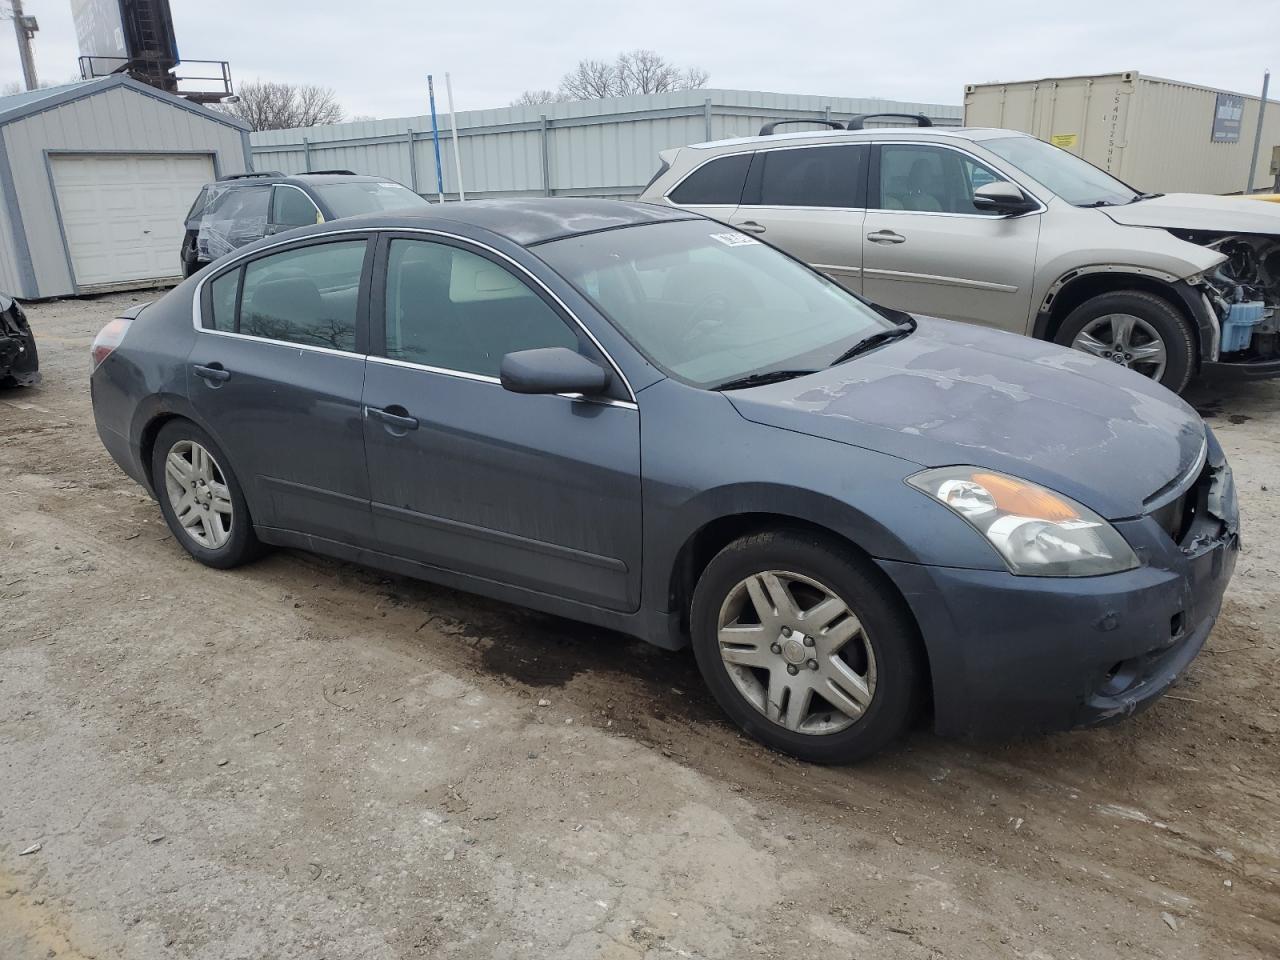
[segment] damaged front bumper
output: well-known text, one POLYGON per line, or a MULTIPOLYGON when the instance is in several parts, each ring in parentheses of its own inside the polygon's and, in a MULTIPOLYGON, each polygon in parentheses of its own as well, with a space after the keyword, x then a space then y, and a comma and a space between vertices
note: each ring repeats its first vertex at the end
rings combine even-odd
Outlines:
POLYGON ((29 386, 39 383, 41 378, 35 340, 22 309, 15 300, 0 292, 0 386, 29 386))
POLYGON ((1176 681, 1200 650, 1213 627, 1239 552, 1238 515, 1230 469, 1211 434, 1205 469, 1178 499, 1176 517, 1166 510, 1115 524, 1143 562, 1132 571, 1090 578, 1031 578, 1001 572, 934 567, 881 561, 881 565, 902 590, 919 623, 928 650, 934 685, 935 728, 943 735, 1003 737, 1015 732, 1043 732, 1112 723, 1148 707, 1176 681))

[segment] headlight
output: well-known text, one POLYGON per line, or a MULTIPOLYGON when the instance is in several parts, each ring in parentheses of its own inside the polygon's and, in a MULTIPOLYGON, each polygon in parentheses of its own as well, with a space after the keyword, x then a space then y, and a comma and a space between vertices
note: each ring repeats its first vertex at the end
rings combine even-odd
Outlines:
POLYGON ((958 466, 927 470, 908 478, 907 482, 942 503, 982 533, 1003 558, 1013 574, 1028 576, 1090 576, 1124 571, 1138 566, 1138 559, 1125 540, 1107 521, 1082 505, 1028 481, 976 467, 958 466))

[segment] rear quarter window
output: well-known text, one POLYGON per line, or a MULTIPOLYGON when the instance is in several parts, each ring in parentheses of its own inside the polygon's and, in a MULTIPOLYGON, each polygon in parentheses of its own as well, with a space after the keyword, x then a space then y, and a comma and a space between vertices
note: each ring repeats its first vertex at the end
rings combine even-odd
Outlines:
POLYGON ((713 159, 695 170, 668 195, 673 203, 684 205, 739 205, 752 155, 745 153, 713 159))

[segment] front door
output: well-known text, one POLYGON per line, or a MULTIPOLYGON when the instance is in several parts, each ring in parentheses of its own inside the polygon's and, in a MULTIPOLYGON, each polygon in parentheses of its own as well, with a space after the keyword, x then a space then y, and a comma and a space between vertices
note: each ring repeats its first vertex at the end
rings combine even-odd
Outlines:
POLYGON ((569 317, 505 259, 464 243, 399 237, 382 241, 385 284, 373 293, 373 345, 364 390, 365 436, 374 526, 383 551, 487 580, 617 610, 634 611, 639 605, 641 531, 639 414, 633 402, 516 394, 503 389, 497 376, 505 353, 560 345, 600 358, 569 317))
POLYGON ((888 143, 877 146, 872 158, 869 208, 864 225, 863 292, 868 299, 897 309, 1026 333, 1029 329, 1032 287, 1041 217, 1039 213, 1009 216, 980 211, 971 203, 974 188, 1004 177, 959 149, 926 143, 888 143))
POLYGON ((752 163, 742 202, 729 221, 741 230, 755 234, 820 270, 853 292, 862 292, 862 239, 869 144, 842 144, 775 149, 757 153, 752 163))
POLYGON ((371 536, 368 482, 364 459, 361 401, 366 362, 360 332, 371 253, 367 236, 291 246, 250 260, 212 277, 202 292, 202 326, 189 357, 187 386, 191 402, 220 445, 245 488, 256 525, 304 533, 345 543, 366 544, 371 536))

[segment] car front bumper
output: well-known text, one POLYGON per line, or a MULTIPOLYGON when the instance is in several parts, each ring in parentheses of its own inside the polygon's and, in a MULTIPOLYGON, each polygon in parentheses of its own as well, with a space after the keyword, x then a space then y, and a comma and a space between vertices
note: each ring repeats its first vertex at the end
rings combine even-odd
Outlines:
POLYGON ((1174 683, 1201 649, 1215 622, 1239 552, 1234 490, 1226 467, 1224 490, 1214 506, 1223 516, 1202 517, 1202 525, 1178 545, 1149 517, 1116 523, 1143 562, 1132 571, 1087 578, 1033 578, 998 571, 948 568, 879 560, 880 565, 898 586, 916 617, 928 653, 934 697, 935 728, 942 735, 987 737, 1100 725, 1132 715, 1152 704, 1174 683))

